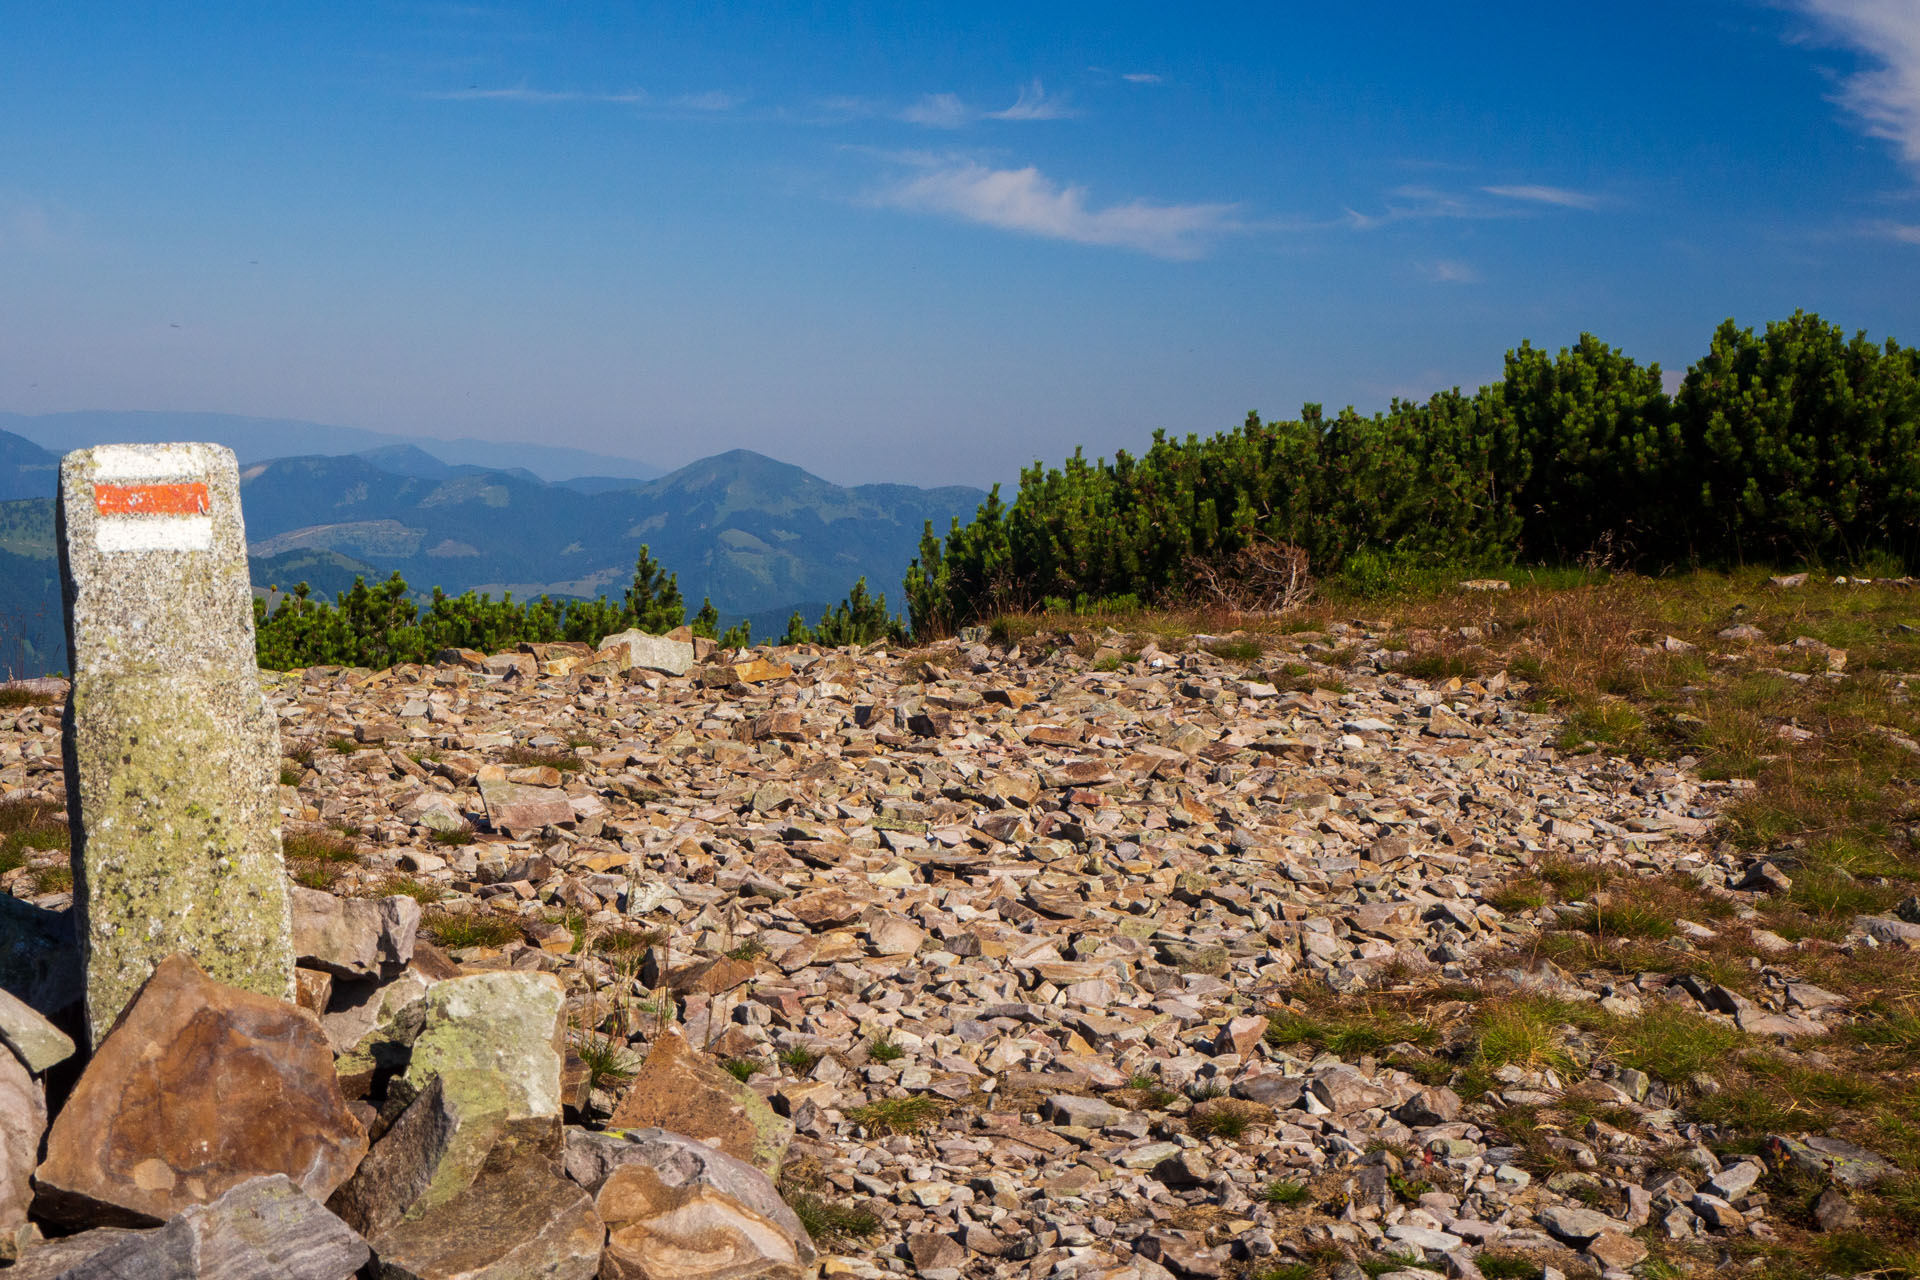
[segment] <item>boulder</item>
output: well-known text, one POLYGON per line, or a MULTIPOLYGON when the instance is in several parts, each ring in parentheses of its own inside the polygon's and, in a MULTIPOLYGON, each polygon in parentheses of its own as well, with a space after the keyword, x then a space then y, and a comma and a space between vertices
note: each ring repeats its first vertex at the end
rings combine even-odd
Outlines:
POLYGON ((565 791, 557 787, 538 786, 506 781, 483 780, 479 786, 489 821, 496 830, 514 833, 532 833, 550 825, 566 825, 575 822, 575 814, 565 791))
POLYGON ((567 1173, 595 1193, 595 1208, 610 1230, 602 1275, 605 1280, 731 1280, 750 1276, 795 1280, 815 1261, 815 1249, 805 1229, 763 1171, 686 1137, 654 1129, 619 1136, 570 1131, 567 1140, 567 1173))
MULTIPOLYGON (((508 1127, 504 1118, 507 1096, 503 1081, 489 1093, 481 1080, 470 1081, 458 1097, 449 1096, 436 1076, 384 1133, 353 1174, 328 1200, 328 1208, 364 1236, 379 1237, 416 1210, 437 1206, 470 1187, 493 1147, 508 1127)), ((538 1137, 538 1128, 515 1137, 538 1137)), ((555 1122, 528 1122, 553 1128, 555 1122)), ((557 1145, 557 1132, 549 1145, 557 1145)))
POLYGON ((805 1228, 764 1171, 693 1138, 659 1129, 601 1132, 569 1127, 564 1136, 564 1164, 566 1175, 596 1196, 616 1170, 631 1163, 650 1167, 668 1187, 705 1185, 729 1197, 800 1242, 800 1251, 810 1258, 814 1248, 805 1228))
POLYGON ((692 1048, 678 1031, 670 1030, 655 1041, 634 1082, 611 1118, 615 1128, 659 1128, 705 1141, 725 1153, 776 1176, 794 1131, 791 1123, 776 1115, 762 1096, 724 1070, 713 1058, 692 1048))
POLYGON ((163 959, 101 1044, 48 1134, 46 1159, 37 1172, 37 1215, 73 1225, 149 1225, 164 1221, 191 1204, 209 1202, 249 1178, 286 1173, 308 1195, 323 1200, 350 1174, 368 1148, 365 1130, 349 1111, 335 1075, 331 1050, 315 1016, 291 1003, 214 982, 186 955, 163 959))
POLYGON ((621 669, 640 668, 675 676, 685 675, 695 663, 694 644, 682 640, 653 635, 637 630, 629 630, 602 638, 599 650, 618 649, 623 651, 618 663, 621 669))
POLYGON ((425 788, 406 800, 396 812, 401 821, 425 826, 434 831, 453 832, 466 829, 469 825, 458 805, 450 796, 430 788, 425 788))
POLYGON ((0 987, 0 1044, 11 1050, 32 1073, 40 1074, 72 1055, 76 1048, 74 1041, 37 1011, 0 987))
POLYGON ((412 964, 390 983, 371 979, 333 983, 328 1012, 320 1016, 321 1025, 336 1056, 336 1071, 348 1095, 361 1096, 380 1067, 396 1068, 405 1064, 407 1049, 418 1034, 424 1020, 424 999, 433 982, 421 964, 412 964))
POLYGON ((422 1210, 370 1240, 381 1280, 519 1280, 524 1277, 546 1280, 587 1280, 599 1273, 606 1232, 586 1192, 558 1172, 543 1141, 505 1138, 495 1143, 470 1185, 442 1202, 422 1210))
POLYGON ((432 985, 422 999, 420 1031, 413 1041, 405 1080, 414 1090, 422 1090, 438 1075, 448 1096, 457 1106, 489 1107, 496 1088, 506 1090, 502 1111, 504 1119, 557 1118, 561 1115, 560 1077, 564 1051, 564 988, 553 974, 510 970, 467 974, 432 985))
POLYGON ((117 1280, 121 1277, 167 1280, 350 1280, 370 1258, 367 1242, 283 1175, 253 1178, 234 1186, 209 1204, 189 1205, 156 1231, 95 1230, 58 1242, 66 1248, 37 1250, 7 1275, 25 1280, 117 1280))
POLYGON ((377 900, 337 897, 330 893, 295 886, 291 889, 294 949, 299 963, 347 978, 374 976, 410 962, 421 915, 419 901, 400 894, 377 900))
POLYGON ((1810 1178, 1825 1178, 1838 1185, 1853 1189, 1866 1189, 1897 1173, 1897 1166, 1885 1158, 1865 1148, 1838 1138, 1808 1134, 1796 1136, 1774 1135, 1769 1137, 1766 1145, 1769 1156, 1776 1165, 1787 1167, 1810 1178))
POLYGON ((26 1224, 33 1195, 30 1181, 48 1119, 42 1087, 29 1074, 25 1065, 6 1052, 0 1050, 0 1237, 7 1236, 26 1224))

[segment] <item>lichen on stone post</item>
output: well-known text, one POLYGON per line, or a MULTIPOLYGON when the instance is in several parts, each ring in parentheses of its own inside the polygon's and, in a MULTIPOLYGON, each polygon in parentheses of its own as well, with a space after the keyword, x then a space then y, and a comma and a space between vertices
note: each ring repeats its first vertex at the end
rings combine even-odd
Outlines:
POLYGON ((294 992, 290 913, 279 826, 277 725, 259 681, 237 463, 230 449, 208 444, 99 445, 64 456, 57 514, 66 624, 74 670, 63 735, 73 851, 75 929, 83 959, 88 1032, 96 1045, 161 959, 184 951, 218 982, 287 1000, 294 992))

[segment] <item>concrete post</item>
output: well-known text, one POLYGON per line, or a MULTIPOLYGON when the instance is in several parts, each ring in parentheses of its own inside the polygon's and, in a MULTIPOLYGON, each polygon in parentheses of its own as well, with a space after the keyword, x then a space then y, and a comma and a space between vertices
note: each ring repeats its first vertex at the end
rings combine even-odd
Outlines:
POLYGON ((278 728, 260 688, 236 460, 230 449, 208 444, 105 445, 69 453, 62 461, 58 524, 67 632, 74 669, 64 739, 75 887, 75 925, 84 964, 87 1026, 96 1045, 161 958, 184 951, 218 982, 287 1000, 294 993, 290 911, 278 825, 278 728))

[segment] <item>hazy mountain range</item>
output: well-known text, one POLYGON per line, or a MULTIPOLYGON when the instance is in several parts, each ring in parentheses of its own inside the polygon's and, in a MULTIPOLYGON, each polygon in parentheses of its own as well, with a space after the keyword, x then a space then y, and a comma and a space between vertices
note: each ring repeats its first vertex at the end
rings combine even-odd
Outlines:
POLYGON ((623 591, 641 543, 677 576, 690 612, 708 595, 726 619, 752 619, 756 637, 778 632, 796 607, 812 620, 862 576, 899 608, 900 581, 928 519, 943 533, 952 517, 969 518, 985 494, 969 487, 926 489, 903 485, 837 486, 788 464, 743 449, 707 458, 657 479, 613 474, 622 468, 645 471, 644 463, 540 446, 485 444, 482 462, 462 459, 453 442, 397 439, 355 429, 210 415, 118 414, 0 415, 1 429, 27 423, 33 434, 0 429, 0 674, 65 666, 51 510, 59 457, 45 443, 67 448, 115 440, 200 439, 229 444, 242 459, 242 500, 256 589, 305 582, 330 596, 363 574, 372 582, 398 570, 413 588, 589 596, 623 591), (266 453, 274 443, 363 446, 350 452, 266 453))

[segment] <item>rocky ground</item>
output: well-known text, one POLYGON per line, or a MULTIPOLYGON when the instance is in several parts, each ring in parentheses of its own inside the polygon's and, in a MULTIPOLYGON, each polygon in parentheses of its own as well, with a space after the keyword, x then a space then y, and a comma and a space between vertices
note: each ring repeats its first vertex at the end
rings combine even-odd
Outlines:
MULTIPOLYGON (((1720 837, 1715 824, 1745 783, 1701 780, 1689 766, 1559 750, 1564 728, 1521 675, 1423 676, 1404 635, 1336 623, 1281 638, 1188 636, 1164 649, 1107 632, 968 640, 907 652, 772 650, 714 657, 675 676, 568 645, 377 672, 316 668, 272 681, 287 757, 283 793, 303 988, 373 1152, 420 1117, 423 1087, 394 1091, 391 1045, 417 1046, 442 984, 515 973, 564 1000, 564 1167, 610 1222, 608 1169, 668 1157, 593 1134, 653 1128, 703 1139, 774 1177, 831 1275, 1301 1277, 1438 1271, 1468 1280, 1720 1265, 1783 1230, 1765 1186, 1808 1179, 1837 1230, 1856 1193, 1899 1171, 1866 1147, 1788 1123, 1748 1154, 1731 1152, 1681 1104, 1715 1088, 1713 1053, 1756 1042, 1811 1071, 1857 1010, 1798 963, 1811 944, 1765 930, 1755 909, 1792 879, 1720 837), (1641 931, 1679 961, 1624 973, 1540 940, 1606 944, 1610 910, 1667 913, 1641 931)), ((16 811, 61 795, 57 708, 0 713, 0 786, 16 811)), ((375 1210, 342 1213, 399 1275, 470 1275, 375 1210)), ((1920 935, 1920 910, 1861 917, 1818 948, 1903 955, 1920 935)), ((66 907, 58 849, 31 847, 0 883, 45 912, 66 907)), ((805 1268, 804 1246, 748 1257, 748 1271, 805 1268)), ((716 1274, 654 1260, 606 1275, 716 1274)), ((46 1212, 46 1169, 35 1210, 48 1236, 83 1223, 46 1212)))

